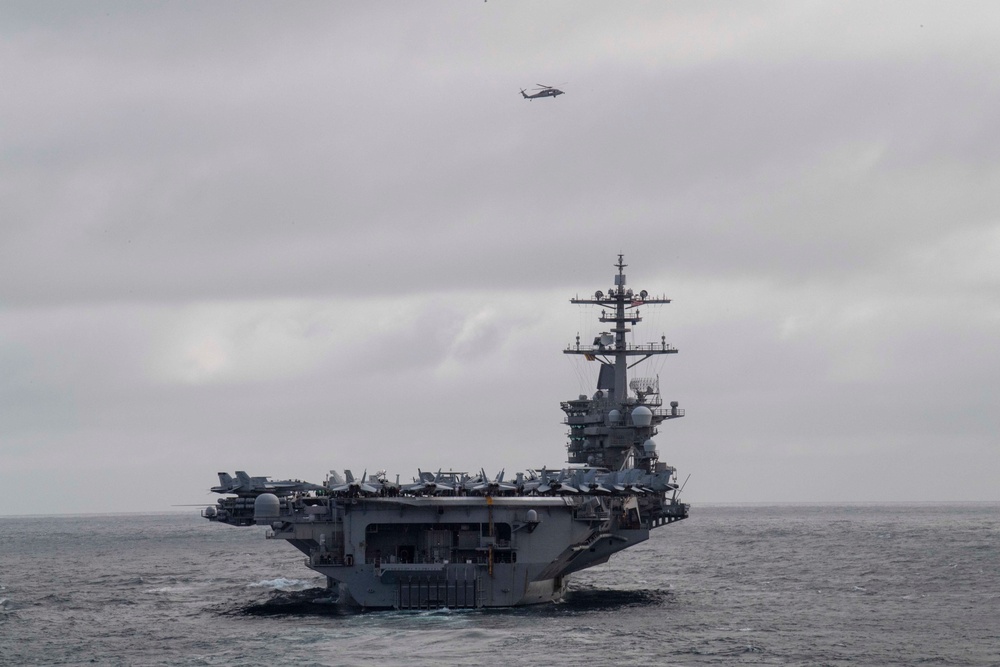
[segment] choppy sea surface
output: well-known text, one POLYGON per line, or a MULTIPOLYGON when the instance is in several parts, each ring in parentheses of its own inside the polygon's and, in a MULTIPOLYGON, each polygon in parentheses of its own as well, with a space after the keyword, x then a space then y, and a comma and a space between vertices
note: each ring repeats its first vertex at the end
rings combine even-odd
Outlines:
POLYGON ((689 520, 656 530, 648 542, 614 556, 609 563, 573 576, 570 594, 563 603, 506 610, 351 613, 323 601, 323 580, 304 567, 300 553, 281 540, 264 540, 261 528, 237 528, 205 522, 196 514, 0 517, 0 665, 100 664, 105 665, 536 665, 1000 665, 1000 503, 867 505, 695 506, 689 520))

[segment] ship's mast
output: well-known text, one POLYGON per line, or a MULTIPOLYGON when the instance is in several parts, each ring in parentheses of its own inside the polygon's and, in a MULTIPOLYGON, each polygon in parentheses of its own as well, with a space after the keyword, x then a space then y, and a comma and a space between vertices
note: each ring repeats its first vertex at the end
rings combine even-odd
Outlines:
MULTIPOLYGON (((676 353, 677 349, 667 344, 662 334, 660 343, 627 344, 626 334, 641 321, 640 306, 671 303, 666 297, 650 297, 645 290, 635 293, 627 285, 623 255, 619 253, 614 284, 607 295, 598 290, 591 298, 572 298, 572 304, 602 306, 599 321, 613 325, 610 329, 596 337, 592 345, 581 345, 578 334, 575 344, 565 348, 564 353, 585 356, 588 360, 600 362, 601 366, 596 393, 592 401, 584 397, 563 404, 571 430, 570 461, 590 463, 615 468, 624 464, 631 454, 643 458, 643 445, 656 431, 656 425, 665 419, 684 415, 673 402, 670 410, 659 410, 658 384, 634 398, 629 396, 628 370, 655 355, 676 353), (633 408, 644 403, 647 393, 653 393, 656 402, 650 404, 651 421, 642 426, 643 420, 632 420, 633 408)), ((656 455, 651 453, 645 465, 653 466, 656 455)))
POLYGON ((606 345, 599 336, 591 346, 581 346, 578 339, 576 345, 563 351, 567 354, 580 354, 600 360, 602 364, 613 368, 614 386, 612 398, 622 404, 627 398, 627 370, 654 355, 677 353, 677 349, 665 344, 665 337, 661 337, 661 344, 631 345, 626 343, 625 334, 631 331, 627 324, 634 326, 641 322, 639 306, 671 303, 666 297, 650 297, 644 289, 637 294, 628 288, 624 270, 628 265, 623 262, 623 254, 618 254, 617 273, 614 277, 615 284, 606 296, 598 290, 591 299, 572 298, 571 303, 581 305, 601 305, 613 311, 602 310, 599 321, 614 324, 609 333, 614 333, 613 346, 606 345), (639 360, 629 364, 628 357, 641 356, 639 360))

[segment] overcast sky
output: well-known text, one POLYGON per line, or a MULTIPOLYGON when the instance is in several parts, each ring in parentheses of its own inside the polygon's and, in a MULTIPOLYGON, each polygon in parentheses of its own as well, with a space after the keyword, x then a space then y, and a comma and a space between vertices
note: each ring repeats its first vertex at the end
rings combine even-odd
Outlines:
POLYGON ((660 428, 660 458, 678 467, 688 502, 1000 500, 1000 4, 933 2, 475 2, 7 2, 0 10, 0 514, 169 510, 173 504, 211 502, 216 470, 321 481, 330 469, 414 475, 417 469, 511 471, 564 463, 566 437, 559 402, 594 390, 595 364, 560 353, 569 342, 601 331, 594 313, 568 301, 611 286, 617 253, 624 252, 630 286, 674 299, 671 305, 647 309, 633 342, 667 340, 681 351, 633 373, 659 374, 664 400, 679 400, 687 415, 660 428), (518 92, 542 84, 559 86, 566 95, 528 102, 518 92))

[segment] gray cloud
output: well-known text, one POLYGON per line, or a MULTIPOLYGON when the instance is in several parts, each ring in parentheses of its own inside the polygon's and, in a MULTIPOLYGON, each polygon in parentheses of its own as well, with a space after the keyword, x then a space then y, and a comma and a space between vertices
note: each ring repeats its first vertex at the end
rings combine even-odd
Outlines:
POLYGON ((598 328, 565 299, 609 287, 615 254, 625 252, 632 285, 677 299, 651 315, 643 339, 662 333, 682 351, 660 369, 663 386, 690 411, 657 437, 669 460, 692 475, 694 501, 998 499, 992 472, 1000 461, 994 410, 1000 359, 993 350, 1000 323, 1000 253, 997 10, 990 4, 907 3, 609 6, 597 3, 454 2, 420 6, 238 3, 202 5, 108 3, 7 3, 0 11, 2 100, 0 134, 0 483, 7 512, 151 509, 202 499, 216 469, 319 479, 330 467, 382 468, 409 476, 415 467, 512 468, 560 464, 565 437, 557 402, 586 390, 591 369, 559 354, 563 345, 598 328), (564 86, 563 98, 525 102, 517 90, 540 83, 564 86))

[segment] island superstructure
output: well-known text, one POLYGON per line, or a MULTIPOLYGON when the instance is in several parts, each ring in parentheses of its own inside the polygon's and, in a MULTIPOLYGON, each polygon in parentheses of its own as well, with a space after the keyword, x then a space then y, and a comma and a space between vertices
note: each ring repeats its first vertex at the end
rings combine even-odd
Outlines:
POLYGON ((650 530, 687 518, 690 506, 680 501, 675 468, 661 461, 653 438, 663 421, 684 416, 675 400, 664 409, 657 376, 629 378, 629 369, 655 356, 678 352, 662 335, 659 343, 630 344, 625 335, 641 322, 641 309, 671 301, 627 288, 624 258, 619 254, 613 288, 584 299, 570 299, 572 304, 601 307, 599 322, 609 326, 587 346, 579 338, 563 351, 600 364, 595 392, 561 403, 568 431, 568 465, 559 469, 526 470, 512 475, 421 470, 411 484, 392 481, 385 471, 355 478, 350 471, 330 472, 323 484, 236 475, 219 473, 220 485, 211 489, 224 497, 201 513, 208 520, 238 526, 265 525, 267 538, 286 540, 305 555, 305 566, 321 574, 342 603, 367 608, 503 607, 554 601, 563 597, 569 574, 609 561, 610 555, 649 539, 650 530))

